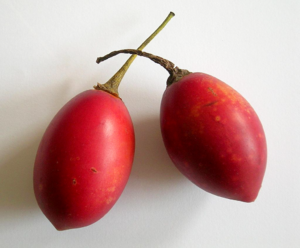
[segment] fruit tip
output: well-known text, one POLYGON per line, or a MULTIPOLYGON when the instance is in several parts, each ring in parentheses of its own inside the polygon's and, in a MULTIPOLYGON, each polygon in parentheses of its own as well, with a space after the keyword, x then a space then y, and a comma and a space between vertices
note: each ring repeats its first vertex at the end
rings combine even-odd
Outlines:
POLYGON ((60 223, 55 223, 57 222, 50 221, 53 226, 57 231, 62 232, 60 231, 65 231, 69 229, 72 229, 67 226, 60 223))

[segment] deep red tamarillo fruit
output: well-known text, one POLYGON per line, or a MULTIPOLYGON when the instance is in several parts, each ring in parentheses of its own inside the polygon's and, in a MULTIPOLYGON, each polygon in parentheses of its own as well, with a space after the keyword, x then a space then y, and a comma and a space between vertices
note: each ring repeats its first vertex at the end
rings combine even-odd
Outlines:
POLYGON ((173 63, 162 58, 145 52, 129 49, 113 52, 103 57, 98 57, 97 63, 121 53, 129 53, 147 57, 166 68, 170 75, 167 81, 167 87, 162 97, 160 117, 161 131, 166 149, 171 159, 178 169, 190 180, 205 191, 222 197, 247 202, 251 202, 255 200, 261 187, 266 167, 267 153, 266 139, 262 125, 256 113, 249 103, 236 91, 227 84, 212 76, 202 73, 194 73, 174 67, 173 63))
MULTIPOLYGON (((38 148, 34 168, 34 190, 37 202, 43 212, 57 230, 63 230, 87 226, 97 221, 111 209, 120 196, 129 178, 134 156, 135 142, 133 125, 128 110, 118 94, 118 87, 128 68, 136 56, 132 55, 118 72, 105 84, 97 84, 94 90, 88 90, 74 97, 56 114, 46 130, 38 148)), ((163 23, 138 49, 143 49, 169 21, 175 15, 171 12, 163 23)))

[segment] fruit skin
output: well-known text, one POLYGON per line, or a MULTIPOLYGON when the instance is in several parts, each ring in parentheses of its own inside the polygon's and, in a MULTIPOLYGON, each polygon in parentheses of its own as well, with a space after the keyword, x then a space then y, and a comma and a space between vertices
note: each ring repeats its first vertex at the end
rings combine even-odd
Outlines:
POLYGON ((247 202, 251 202, 255 200, 260 189, 266 166, 267 153, 266 140, 262 125, 257 115, 251 106, 239 93, 223 82, 209 75, 202 73, 191 73, 177 82, 170 85, 164 93, 161 104, 161 114, 160 118, 162 134, 165 146, 171 159, 179 170, 189 179, 203 190, 222 197, 247 202))
POLYGON ((113 206, 121 194, 128 180, 133 162, 135 143, 133 125, 127 109, 121 99, 104 91, 88 90, 71 99, 56 115, 46 130, 38 149, 34 169, 34 190, 37 201, 41 209, 57 230, 63 230, 82 227, 92 224, 105 215, 113 206))

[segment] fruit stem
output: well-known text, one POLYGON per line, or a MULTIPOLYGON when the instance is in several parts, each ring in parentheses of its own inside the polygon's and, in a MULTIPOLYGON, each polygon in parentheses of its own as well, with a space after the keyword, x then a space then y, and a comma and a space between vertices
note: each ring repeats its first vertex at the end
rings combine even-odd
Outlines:
MULTIPOLYGON (((109 81, 104 84, 101 84, 97 83, 97 85, 93 87, 95 88, 93 89, 99 90, 103 90, 108 92, 118 97, 119 97, 118 88, 124 76, 131 64, 133 62, 137 55, 133 54, 118 71, 109 81)), ((140 50, 144 49, 149 42, 158 34, 175 15, 173 12, 170 12, 166 19, 163 22, 139 47, 138 46, 138 50, 140 50)), ((100 62, 97 58, 97 63, 99 64, 100 62)))
POLYGON ((174 64, 170 61, 155 55, 138 50, 134 49, 124 49, 122 50, 114 51, 102 57, 98 57, 97 59, 97 63, 99 63, 108 59, 121 53, 129 54, 133 54, 144 57, 148 58, 154 62, 161 65, 163 67, 168 71, 170 75, 168 79, 167 80, 167 86, 169 86, 173 83, 177 82, 182 78, 187 75, 191 73, 187 70, 178 68, 176 65, 176 68, 174 64))

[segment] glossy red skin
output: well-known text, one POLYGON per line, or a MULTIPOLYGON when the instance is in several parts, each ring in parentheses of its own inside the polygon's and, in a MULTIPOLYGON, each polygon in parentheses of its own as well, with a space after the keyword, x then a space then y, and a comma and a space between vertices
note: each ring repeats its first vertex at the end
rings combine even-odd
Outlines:
POLYGON ((133 162, 135 143, 133 125, 129 114, 122 100, 104 91, 88 90, 71 99, 56 115, 48 127, 41 141, 37 154, 34 169, 34 190, 37 201, 41 209, 46 216, 58 230, 63 230, 87 226, 99 220, 111 209, 121 194, 128 180, 133 162))
POLYGON ((164 93, 161 105, 161 129, 165 146, 171 159, 179 170, 191 181, 204 190, 216 195, 227 198, 247 202, 251 202, 255 200, 260 189, 266 166, 267 152, 265 135, 260 120, 251 106, 239 93, 223 82, 209 75, 202 73, 193 73, 184 77, 179 81, 169 86, 164 93))

